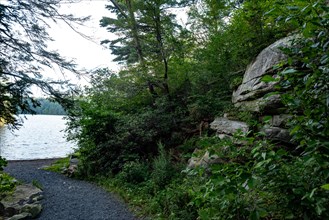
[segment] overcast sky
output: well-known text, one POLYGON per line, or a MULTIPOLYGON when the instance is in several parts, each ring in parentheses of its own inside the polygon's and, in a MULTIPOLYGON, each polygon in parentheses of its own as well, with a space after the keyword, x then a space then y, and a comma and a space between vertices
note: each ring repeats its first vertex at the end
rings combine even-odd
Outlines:
MULTIPOLYGON (((89 36, 93 40, 86 39, 75 31, 62 21, 55 23, 50 22, 51 27, 48 31, 49 35, 55 40, 48 43, 49 49, 58 51, 61 55, 69 60, 73 59, 78 66, 78 69, 94 70, 98 68, 107 67, 112 70, 117 71, 120 67, 119 65, 112 61, 115 57, 111 55, 111 51, 100 44, 101 40, 114 38, 113 34, 109 33, 106 29, 99 26, 100 19, 104 16, 112 16, 104 6, 109 2, 105 0, 81 0, 80 2, 63 4, 60 9, 60 13, 68 14, 72 14, 77 17, 91 16, 91 19, 83 26, 75 25, 75 30, 89 36)), ((62 79, 68 79, 72 81, 72 83, 83 85, 88 85, 88 77, 86 76, 78 78, 72 73, 67 72, 63 75, 59 69, 51 70, 45 69, 44 74, 44 78, 62 79)), ((33 88, 32 90, 35 96, 42 96, 41 90, 37 88, 33 88)))
MULTIPOLYGON (((68 14, 72 14, 78 16, 91 16, 91 20, 86 23, 86 27, 78 27, 77 29, 81 32, 93 38, 93 42, 85 39, 62 22, 53 25, 49 32, 55 41, 49 44, 51 49, 56 49, 64 56, 75 58, 80 67, 84 67, 88 69, 93 69, 99 67, 108 67, 114 70, 118 70, 119 66, 112 61, 114 57, 109 49, 100 45, 100 41, 106 39, 112 39, 116 37, 105 29, 99 26, 99 22, 102 17, 113 17, 105 7, 106 4, 110 4, 108 0, 81 0, 78 3, 62 4, 60 12, 68 14)), ((181 10, 177 9, 175 11, 177 15, 178 19, 182 23, 186 22, 186 16, 181 10)))
MULTIPOLYGON (((103 67, 107 67, 112 70, 116 71, 120 69, 120 67, 117 63, 113 62, 114 56, 111 55, 111 51, 100 44, 101 41, 107 39, 115 39, 114 35, 110 33, 104 28, 100 27, 99 22, 102 17, 114 17, 104 6, 110 2, 106 0, 81 0, 76 3, 66 3, 62 5, 59 11, 65 14, 72 14, 79 17, 91 16, 90 20, 83 26, 74 25, 76 30, 92 38, 93 40, 86 39, 77 33, 65 23, 60 21, 56 23, 52 23, 48 32, 54 41, 48 43, 49 49, 56 50, 63 56, 69 59, 74 59, 80 69, 93 70, 103 67)), ((59 70, 47 70, 43 76, 47 78, 64 79, 69 79, 74 83, 82 85, 87 85, 88 78, 86 77, 78 78, 72 74, 66 73, 64 77, 59 70)), ((186 16, 181 12, 177 11, 178 17, 186 22, 186 16)), ((41 96, 41 91, 37 89, 33 89, 33 93, 37 96, 41 96)))
POLYGON ((76 26, 76 29, 80 32, 93 38, 93 42, 82 37, 63 22, 53 24, 49 32, 50 36, 56 41, 49 43, 50 49, 56 49, 64 56, 76 59, 77 64, 81 67, 89 69, 93 69, 97 67, 109 67, 116 68, 114 63, 111 62, 113 58, 109 49, 105 48, 100 45, 100 41, 111 37, 109 32, 99 26, 99 20, 104 16, 110 16, 109 11, 105 9, 107 1, 91 0, 84 0, 78 3, 62 4, 60 11, 61 13, 72 14, 76 16, 91 16, 91 20, 85 23, 85 27, 80 26, 76 26))

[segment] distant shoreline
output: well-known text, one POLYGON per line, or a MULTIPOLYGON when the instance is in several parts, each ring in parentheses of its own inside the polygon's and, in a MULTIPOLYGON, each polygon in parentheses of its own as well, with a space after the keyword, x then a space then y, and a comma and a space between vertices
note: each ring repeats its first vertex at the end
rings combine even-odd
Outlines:
POLYGON ((39 162, 43 161, 47 162, 45 161, 53 161, 65 158, 66 157, 60 157, 56 158, 52 158, 38 159, 32 159, 28 160, 30 159, 16 160, 6 160, 9 162, 34 162, 39 161, 39 162))

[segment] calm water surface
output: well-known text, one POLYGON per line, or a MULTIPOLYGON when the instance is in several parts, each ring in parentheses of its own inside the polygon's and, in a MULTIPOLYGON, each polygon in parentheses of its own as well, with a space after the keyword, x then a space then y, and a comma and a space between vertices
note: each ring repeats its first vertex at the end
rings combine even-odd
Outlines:
POLYGON ((46 115, 27 115, 23 125, 19 130, 11 131, 4 127, 0 127, 0 155, 8 160, 27 160, 36 159, 57 158, 64 157, 74 151, 75 143, 67 142, 64 137, 65 121, 62 116, 46 115))

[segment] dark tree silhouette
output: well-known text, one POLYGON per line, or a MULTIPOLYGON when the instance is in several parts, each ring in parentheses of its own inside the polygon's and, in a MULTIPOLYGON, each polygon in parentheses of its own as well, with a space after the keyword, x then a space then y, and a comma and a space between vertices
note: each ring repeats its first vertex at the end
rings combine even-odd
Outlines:
MULTIPOLYGON (((31 111, 26 99, 31 98, 30 86, 34 85, 40 88, 46 93, 64 105, 69 105, 65 97, 73 92, 75 88, 66 81, 54 81, 43 78, 42 74, 46 67, 54 68, 56 65, 61 71, 68 70, 78 74, 75 63, 62 58, 58 52, 47 49, 47 42, 53 39, 48 34, 46 30, 51 22, 63 21, 68 25, 73 28, 72 23, 82 24, 89 17, 81 18, 76 18, 72 15, 68 14, 61 14, 58 10, 62 1, 60 0, 31 0, 27 1, 19 0, 0 1, 0 117, 8 124, 16 127, 17 121, 14 116, 20 108, 25 111, 31 111)), ((38 105, 37 101, 33 100, 33 104, 38 105)), ((65 3, 71 2, 66 0, 65 3)))

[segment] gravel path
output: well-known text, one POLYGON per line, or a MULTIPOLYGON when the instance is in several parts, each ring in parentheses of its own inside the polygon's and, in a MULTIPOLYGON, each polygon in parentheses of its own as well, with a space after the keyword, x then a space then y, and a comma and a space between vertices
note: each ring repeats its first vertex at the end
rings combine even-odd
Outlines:
POLYGON ((38 160, 34 161, 9 161, 8 165, 4 170, 16 178, 30 184, 34 179, 42 185, 44 193, 43 206, 43 210, 38 219, 45 220, 136 220, 132 213, 128 211, 127 207, 114 196, 95 185, 87 182, 68 178, 66 176, 40 169, 43 166, 51 164, 52 160, 38 160))

